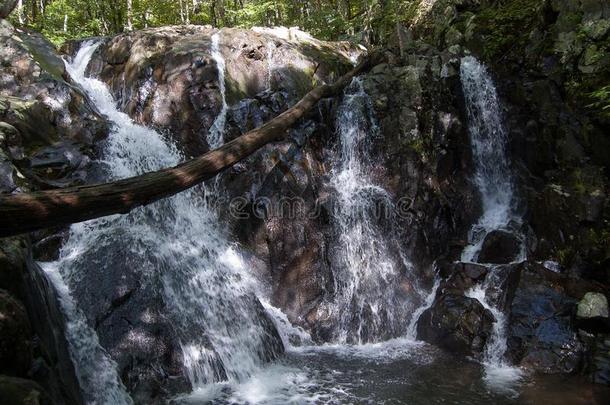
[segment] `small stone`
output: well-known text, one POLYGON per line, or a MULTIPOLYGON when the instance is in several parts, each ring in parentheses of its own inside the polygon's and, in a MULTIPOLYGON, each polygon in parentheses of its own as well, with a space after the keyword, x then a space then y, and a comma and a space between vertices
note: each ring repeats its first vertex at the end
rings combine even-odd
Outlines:
POLYGON ((582 300, 578 303, 577 312, 577 317, 582 318, 586 318, 601 317, 608 318, 608 303, 607 299, 605 295, 601 293, 591 292, 587 292, 584 296, 582 300))

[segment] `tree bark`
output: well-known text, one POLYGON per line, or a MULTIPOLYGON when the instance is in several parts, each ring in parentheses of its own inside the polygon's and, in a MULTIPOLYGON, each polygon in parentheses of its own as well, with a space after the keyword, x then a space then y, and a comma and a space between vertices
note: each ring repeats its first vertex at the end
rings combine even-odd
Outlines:
POLYGON ((126 4, 127 6, 127 21, 126 28, 129 33, 133 30, 133 5, 132 0, 127 0, 126 4))
POLYGON ((354 76, 368 69, 383 59, 382 54, 375 53, 360 62, 354 69, 342 76, 332 85, 325 84, 314 88, 292 107, 260 127, 248 132, 216 149, 176 166, 109 183, 79 186, 47 191, 0 195, 0 237, 8 236, 50 227, 69 224, 118 213, 124 214, 139 206, 145 205, 187 189, 213 177, 247 157, 268 143, 283 139, 286 135, 289 128, 294 124, 322 98, 339 94, 354 76))

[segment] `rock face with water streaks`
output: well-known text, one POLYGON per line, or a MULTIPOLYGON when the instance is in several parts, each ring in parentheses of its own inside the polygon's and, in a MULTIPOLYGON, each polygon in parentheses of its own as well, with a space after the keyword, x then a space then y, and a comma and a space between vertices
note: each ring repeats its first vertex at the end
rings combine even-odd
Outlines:
MULTIPOLYGON (((210 27, 195 25, 158 28, 129 33, 110 38, 103 44, 91 63, 89 72, 108 84, 121 109, 141 123, 168 130, 176 138, 187 155, 198 155, 209 148, 206 139, 212 125, 222 108, 222 95, 219 90, 217 63, 212 53, 212 35, 218 34, 219 52, 225 60, 227 99, 232 105, 245 98, 252 97, 270 88, 286 91, 294 103, 316 83, 332 80, 347 71, 351 66, 349 58, 357 56, 363 51, 347 43, 331 43, 294 35, 284 36, 282 30, 266 30, 214 29, 210 27)), ((80 42, 64 46, 66 51, 72 51, 80 42)))
MULTIPOLYGON (((533 12, 522 15, 520 3, 437 1, 431 10, 435 27, 421 21, 401 53, 390 48, 387 61, 361 78, 380 132, 370 140, 370 181, 383 189, 401 213, 393 225, 401 231, 396 239, 414 266, 408 267, 394 249, 389 261, 403 264, 393 287, 414 303, 422 303, 421 288, 432 283, 431 263, 437 259, 443 280, 432 306, 420 316, 418 337, 459 354, 479 357, 493 332, 493 314, 467 293, 498 269, 471 263, 440 264, 458 261, 470 228, 483 209, 473 178, 474 171, 464 94, 459 79, 460 59, 468 47, 491 67, 505 116, 510 159, 524 223, 518 232, 489 232, 477 261, 496 264, 513 262, 520 252, 521 236, 526 236, 526 253, 530 259, 561 261, 558 274, 533 261, 498 268, 508 276, 490 300, 507 315, 507 360, 543 373, 573 373, 582 370, 596 382, 609 384, 607 322, 590 323, 577 315, 576 305, 588 291, 608 295, 608 194, 607 117, 578 107, 590 104, 586 96, 607 74, 608 9, 599 1, 582 2, 572 8, 564 1, 531 2, 533 12), (523 29, 498 37, 492 33, 517 21, 523 29), (542 24, 520 24, 538 17, 542 24), (567 80, 578 77, 575 88, 567 80)), ((234 237, 251 256, 252 273, 269 282, 271 302, 282 309, 293 323, 305 327, 319 343, 336 339, 336 318, 326 315, 323 304, 340 292, 341 247, 335 222, 337 194, 331 181, 341 145, 335 119, 343 98, 322 101, 283 141, 265 148, 224 173, 218 184, 228 197, 239 199, 238 215, 221 212, 234 237)), ((89 181, 93 145, 106 134, 106 125, 80 91, 68 85, 62 61, 38 34, 17 33, 6 21, 0 19, 0 56, 7 61, 0 68, 0 187, 5 191, 60 187, 89 181)), ((168 132, 186 157, 209 149, 210 128, 223 107, 217 64, 211 53, 211 36, 218 31, 209 27, 186 26, 143 30, 106 39, 87 70, 108 84, 121 109, 136 121, 168 132)), ((76 295, 103 345, 117 362, 123 382, 140 402, 160 401, 171 393, 188 390, 177 335, 164 317, 168 309, 157 302, 161 285, 138 289, 146 273, 131 270, 128 249, 107 260, 103 282, 71 280, 84 286, 76 295)), ((220 137, 227 141, 279 114, 315 84, 329 82, 350 67, 350 58, 362 51, 344 43, 324 43, 290 29, 254 30, 222 29, 218 48, 226 61, 227 123, 220 137)), ((33 263, 27 265, 28 245, 20 240, 2 240, 0 287, 24 300, 45 361, 34 361, 32 376, 60 403, 82 403, 63 337, 65 323, 52 287, 33 263), (16 288, 24 273, 27 289, 16 288)), ((65 234, 48 237, 37 234, 37 259, 55 260, 65 234)), ((40 388, 4 379, 1 384, 27 396, 40 388)), ((282 350, 274 327, 268 322, 270 353, 282 350)), ((364 341, 393 337, 397 332, 378 333, 372 328, 362 335, 364 341)), ((29 347, 18 351, 20 376, 24 377, 29 347)), ((374 313, 368 306, 358 313, 368 323, 374 313)), ((73 56, 80 41, 65 46, 64 52, 73 56)), ((1 335, 0 342, 11 341, 13 334, 1 335)))
MULTIPOLYGON (((107 134, 106 123, 89 103, 83 93, 73 86, 65 72, 64 64, 52 45, 38 33, 18 31, 7 21, 0 18, 0 131, 0 192, 13 192, 53 188, 84 183, 88 180, 90 162, 97 157, 93 146, 107 134)), ((65 339, 65 319, 60 309, 56 294, 37 265, 32 262, 30 237, 3 238, 0 250, 0 288, 11 294, 2 293, 3 306, 13 303, 2 310, 12 314, 0 333, 11 359, 3 355, 2 364, 11 368, 2 372, 18 377, 34 379, 45 388, 18 378, 6 378, 2 380, 2 397, 17 401, 20 397, 47 403, 50 398, 57 403, 80 404, 82 400, 65 339)), ((50 232, 41 232, 31 236, 34 241, 46 239, 50 232)))
POLYGON ((524 263, 519 270, 519 277, 514 293, 514 297, 509 305, 509 314, 507 335, 508 355, 512 361, 528 368, 547 373, 571 373, 576 371, 579 366, 582 357, 583 347, 577 336, 573 318, 577 302, 575 298, 570 296, 564 285, 565 278, 535 263, 524 263))

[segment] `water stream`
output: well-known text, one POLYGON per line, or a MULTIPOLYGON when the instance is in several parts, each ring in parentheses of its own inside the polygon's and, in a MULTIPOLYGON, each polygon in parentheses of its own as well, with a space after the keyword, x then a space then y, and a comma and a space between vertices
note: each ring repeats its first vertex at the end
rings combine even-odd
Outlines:
MULTIPOLYGON (((507 151, 508 137, 504 125, 499 100, 494 83, 485 66, 472 56, 467 56, 461 59, 460 76, 468 114, 468 126, 475 168, 475 182, 481 195, 483 212, 480 218, 470 231, 470 244, 463 250, 461 260, 465 262, 476 261, 485 238, 491 231, 508 228, 511 222, 520 223, 521 219, 514 211, 515 200, 513 176, 507 151)), ((522 377, 521 370, 510 366, 503 356, 506 350, 506 317, 499 308, 500 302, 492 303, 489 297, 502 283, 507 275, 496 266, 488 265, 489 271, 484 281, 467 292, 468 296, 476 299, 493 314, 495 319, 491 336, 487 342, 483 358, 486 372, 485 379, 492 387, 509 392, 514 392, 514 386, 522 377)), ((523 252, 515 261, 521 261, 525 259, 523 252)), ((521 237, 514 228, 512 231, 516 236, 521 237)))
MULTIPOLYGON (((246 379, 266 361, 275 356, 280 349, 269 336, 274 327, 255 294, 256 284, 247 271, 237 250, 227 239, 224 228, 213 209, 207 206, 200 189, 195 188, 151 205, 137 209, 127 215, 116 215, 73 225, 68 239, 61 251, 59 260, 51 265, 58 270, 55 279, 65 280, 66 288, 78 288, 89 277, 96 277, 95 272, 104 273, 105 258, 111 258, 127 249, 132 272, 144 274, 142 288, 162 286, 162 296, 183 349, 184 366, 194 388, 219 380, 246 379), (99 264, 91 269, 90 262, 99 264)), ((136 124, 125 114, 119 111, 106 85, 95 78, 85 77, 85 69, 99 43, 89 42, 84 44, 67 68, 73 79, 82 86, 98 109, 113 123, 113 130, 104 146, 101 171, 108 180, 123 178, 174 165, 184 159, 173 144, 159 133, 136 124)), ((84 356, 72 356, 81 370, 97 366, 79 361, 84 356)), ((101 385, 89 387, 91 392, 107 390, 101 385)), ((86 350, 87 345, 75 344, 76 350, 86 350)), ((134 336, 135 340, 146 336, 134 336)))
POLYGON ((485 236, 491 231, 507 228, 512 220, 520 224, 521 219, 515 212, 514 182, 507 150, 508 137, 503 121, 500 104, 494 83, 485 66, 472 56, 466 56, 461 60, 460 75, 468 116, 468 125, 475 169, 474 179, 481 196, 483 213, 470 232, 470 245, 463 251, 462 261, 467 262, 476 260, 485 236))
POLYGON ((335 284, 332 295, 319 310, 321 317, 332 320, 332 341, 340 343, 361 343, 376 342, 404 335, 417 299, 425 296, 413 276, 413 267, 407 258, 393 229, 395 210, 390 194, 370 177, 373 167, 371 148, 378 131, 370 99, 364 90, 360 79, 355 78, 347 89, 336 116, 336 128, 339 140, 338 161, 332 173, 331 184, 336 192, 337 203, 332 217, 338 236, 333 274, 335 284))
POLYGON ((208 142, 210 149, 215 149, 222 145, 228 110, 228 105, 226 99, 225 68, 226 70, 225 60, 220 49, 221 36, 220 31, 212 35, 212 41, 211 54, 216 64, 218 72, 218 81, 219 91, 221 98, 221 110, 215 119, 209 131, 208 142))
POLYGON ((275 68, 274 57, 274 52, 276 48, 275 41, 269 40, 267 43, 267 55, 266 55, 268 67, 267 82, 267 89, 272 91, 273 81, 273 76, 275 68))
MULTIPOLYGON (((203 198, 204 185, 122 215, 116 215, 72 225, 58 260, 43 267, 60 294, 62 310, 68 319, 67 332, 71 356, 88 404, 128 404, 132 402, 117 374, 115 363, 104 349, 81 307, 82 286, 112 272, 112 266, 126 262, 125 272, 142 275, 139 288, 158 292, 182 348, 183 366, 194 390, 174 398, 172 403, 184 404, 387 403, 427 404, 431 403, 518 404, 521 398, 513 391, 490 391, 484 383, 493 380, 493 370, 512 370, 503 359, 505 320, 492 304, 489 293, 497 281, 492 271, 484 283, 467 294, 480 300, 496 317, 494 335, 485 351, 484 373, 478 365, 460 361, 414 339, 417 319, 432 303, 439 285, 438 279, 431 290, 420 288, 407 258, 392 230, 392 203, 389 194, 370 176, 374 165, 370 147, 377 133, 370 100, 356 78, 346 91, 336 117, 339 147, 331 178, 338 205, 333 221, 337 237, 332 267, 335 274, 334 296, 325 299, 321 314, 333 320, 331 344, 315 345, 306 330, 293 326, 282 311, 270 305, 259 282, 253 278, 248 266, 213 208, 203 198)), ((98 171, 107 181, 127 177, 179 163, 183 158, 170 139, 153 130, 136 124, 120 110, 105 84, 84 74, 87 66, 99 43, 86 41, 67 67, 71 77, 85 90, 97 108, 113 123, 112 132, 104 143, 98 171)), ((210 132, 210 145, 220 146, 226 117, 224 94, 224 61, 219 51, 220 35, 215 33, 211 51, 218 67, 223 107, 210 132)), ((510 196, 493 197, 490 184, 488 207, 496 213, 479 222, 479 226, 510 218, 510 196)), ((467 60, 465 77, 478 66, 467 60)), ((147 340, 136 332, 128 338, 147 340)), ((214 186, 205 191, 220 192, 214 186)))

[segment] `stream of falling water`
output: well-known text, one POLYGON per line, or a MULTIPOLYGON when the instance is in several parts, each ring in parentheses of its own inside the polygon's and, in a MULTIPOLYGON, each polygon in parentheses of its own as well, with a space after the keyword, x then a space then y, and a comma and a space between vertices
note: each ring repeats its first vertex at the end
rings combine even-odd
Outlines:
MULTIPOLYGON (((468 125, 475 167, 475 181, 482 197, 483 213, 470 232, 470 245, 464 249, 461 260, 465 262, 476 261, 486 235, 494 230, 506 229, 511 221, 518 223, 522 220, 514 213, 514 185, 507 152, 508 137, 504 125, 499 101, 494 83, 485 66, 472 56, 467 56, 461 59, 460 76, 468 114, 468 125)), ((495 319, 491 336, 486 345, 483 358, 486 373, 484 378, 492 387, 510 392, 521 377, 520 369, 510 366, 504 356, 506 349, 506 317, 498 307, 500 303, 491 303, 490 296, 495 288, 499 288, 507 274, 496 266, 488 265, 489 271, 484 281, 467 292, 467 296, 477 299, 482 305, 492 313, 495 319)), ((521 261, 525 259, 522 246, 522 255, 515 261, 521 261)))
MULTIPOLYGON (((68 320, 67 335, 71 356, 88 404, 128 404, 132 402, 117 374, 115 365, 101 345, 71 291, 83 278, 88 263, 96 263, 90 270, 103 275, 108 265, 105 261, 119 246, 128 247, 137 271, 146 273, 145 283, 158 281, 173 324, 180 337, 185 369, 195 391, 173 401, 196 404, 375 403, 384 402, 418 404, 446 402, 448 398, 471 404, 515 403, 478 385, 476 370, 472 379, 462 376, 467 367, 453 359, 436 360, 441 355, 429 346, 414 341, 416 320, 432 303, 439 284, 438 279, 429 293, 420 288, 410 272, 412 267, 379 216, 393 209, 388 192, 373 182, 370 144, 377 131, 370 103, 359 79, 352 81, 337 112, 336 124, 340 142, 339 156, 331 182, 337 194, 338 210, 333 219, 338 237, 335 265, 335 295, 322 305, 324 314, 333 320, 333 344, 316 346, 307 332, 290 324, 286 316, 265 300, 235 246, 231 244, 214 210, 207 206, 200 189, 187 191, 124 215, 116 215, 73 225, 58 261, 43 266, 59 293, 62 308, 68 320), (281 344, 286 348, 286 355, 269 364, 279 353, 281 344), (278 331, 280 343, 271 338, 278 331)), ((179 163, 183 158, 173 144, 157 132, 138 125, 118 109, 105 83, 85 76, 86 67, 99 43, 87 42, 67 67, 72 78, 82 86, 98 109, 115 125, 105 145, 102 163, 107 180, 127 177, 179 163)), ((491 304, 489 291, 497 285, 499 275, 492 271, 484 283, 467 293, 478 300, 495 315, 494 334, 484 352, 485 380, 493 384, 510 374, 518 380, 520 371, 507 365, 503 356, 506 344, 504 315, 491 304)), ((210 138, 222 144, 221 112, 210 138)), ((218 33, 211 50, 220 59, 220 38, 218 33)), ((220 83, 224 84, 224 60, 218 61, 220 83)), ((497 197, 500 205, 511 198, 497 197)))
POLYGON ((275 41, 269 40, 267 43, 267 56, 266 54, 268 67, 267 82, 267 89, 270 90, 272 89, 273 81, 273 76, 275 68, 274 59, 274 52, 276 48, 275 41))
POLYGON ((222 145, 223 141, 223 136, 227 118, 228 106, 226 99, 226 94, 225 71, 226 67, 225 60, 220 49, 221 36, 220 31, 212 35, 212 43, 211 54, 216 64, 218 72, 218 81, 219 91, 221 98, 221 110, 214 121, 209 131, 208 140, 211 149, 215 149, 222 145))
MULTIPOLYGON (((214 210, 207 206, 198 189, 192 189, 124 215, 114 215, 71 226, 69 237, 61 251, 59 260, 48 265, 47 270, 53 273, 51 279, 67 302, 69 323, 68 334, 73 359, 82 381, 87 381, 88 376, 108 376, 106 385, 93 381, 82 386, 98 404, 129 403, 128 397, 117 383, 113 391, 108 388, 116 378, 111 361, 93 361, 87 352, 96 346, 103 353, 96 341, 96 335, 84 320, 74 319, 78 312, 74 303, 69 301, 70 290, 84 278, 88 262, 100 263, 99 258, 109 257, 122 246, 128 246, 136 267, 131 271, 141 271, 148 275, 144 282, 161 283, 173 326, 180 337, 183 350, 184 366, 193 386, 200 387, 218 380, 242 380, 247 378, 265 362, 275 357, 281 350, 281 342, 273 341, 273 324, 255 294, 257 288, 235 247, 229 242, 214 210), (116 392, 111 395, 112 400, 105 399, 110 391, 116 392), (101 373, 99 367, 103 367, 107 373, 101 373)), ((97 79, 85 77, 85 69, 100 42, 88 42, 83 45, 67 68, 71 76, 87 93, 96 106, 113 124, 113 129, 104 147, 102 162, 108 180, 123 178, 175 165, 183 158, 172 144, 155 131, 135 124, 127 115, 119 111, 106 85, 97 79)), ((95 272, 104 273, 103 260, 95 272)))
POLYGON ((334 342, 359 344, 381 341, 405 335, 414 306, 413 298, 423 298, 426 294, 422 292, 413 276, 413 269, 401 248, 392 228, 395 211, 391 197, 385 189, 374 182, 370 175, 374 166, 371 155, 371 145, 378 133, 370 99, 364 90, 360 78, 355 78, 347 89, 336 116, 336 128, 340 143, 338 163, 332 174, 331 184, 336 191, 338 203, 332 217, 338 234, 337 259, 333 271, 334 285, 333 294, 319 309, 320 317, 332 320, 331 335, 334 342))
POLYGON ((465 262, 476 261, 485 237, 490 231, 506 228, 511 220, 520 221, 519 217, 514 214, 514 189, 513 178, 507 153, 507 145, 508 137, 504 125, 500 105, 495 86, 485 66, 472 56, 466 56, 461 60, 460 76, 468 114, 468 127, 473 154, 475 173, 474 179, 481 196, 483 213, 470 232, 470 245, 464 249, 461 260, 465 262))

